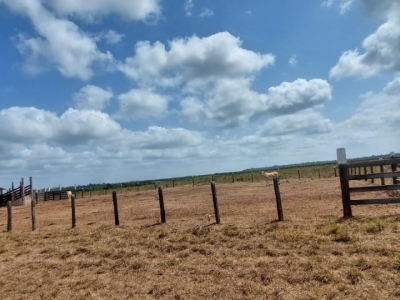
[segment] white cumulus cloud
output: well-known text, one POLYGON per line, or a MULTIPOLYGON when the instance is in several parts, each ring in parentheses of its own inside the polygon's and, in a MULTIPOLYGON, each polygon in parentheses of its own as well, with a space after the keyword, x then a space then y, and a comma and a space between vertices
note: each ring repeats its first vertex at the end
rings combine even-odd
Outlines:
POLYGON ((73 97, 76 104, 77 109, 84 110, 82 109, 91 110, 101 110, 105 108, 109 104, 110 100, 113 96, 112 90, 109 88, 106 90, 96 86, 92 85, 86 85, 77 93, 73 97))
POLYGON ((247 50, 241 47, 241 40, 227 32, 221 32, 210 36, 202 38, 195 36, 188 38, 176 38, 169 43, 169 49, 162 43, 156 41, 153 45, 146 41, 141 41, 136 44, 134 56, 126 59, 125 63, 120 65, 119 68, 123 73, 140 83, 150 84, 155 84, 176 85, 183 82, 200 83, 202 84, 214 79, 225 77, 229 78, 250 75, 264 68, 274 64, 275 59, 272 54, 262 54, 247 50))
POLYGON ((160 117, 166 113, 168 109, 168 100, 165 96, 155 93, 148 89, 133 89, 128 92, 124 94, 119 95, 118 99, 120 106, 119 112, 117 113, 117 117, 130 119, 135 118, 160 117))
POLYGON ((385 71, 392 71, 396 72, 400 71, 400 62, 399 58, 400 48, 400 3, 396 1, 383 0, 383 1, 360 0, 372 14, 382 16, 387 20, 376 31, 363 40, 362 45, 365 51, 362 54, 358 49, 344 51, 337 64, 330 70, 330 76, 336 78, 351 76, 369 77, 385 71))
POLYGON ((129 20, 144 20, 151 18, 158 17, 162 11, 158 0, 100 0, 102 1, 95 0, 87 0, 83 1, 79 0, 45 0, 46 4, 59 14, 64 16, 67 15, 75 15, 83 19, 90 21, 99 17, 111 14, 115 14, 123 17, 129 20))
POLYGON ((113 56, 108 52, 104 53, 99 50, 94 40, 78 28, 78 26, 69 20, 56 18, 48 10, 44 8, 39 0, 24 1, 20 0, 2 0, 11 10, 26 16, 31 20, 38 37, 28 37, 22 34, 18 34, 16 42, 18 48, 25 58, 24 69, 30 73, 35 74, 52 67, 58 69, 61 74, 66 77, 77 77, 83 80, 89 80, 93 75, 92 67, 96 64, 108 65, 113 63, 113 56))
POLYGON ((214 15, 214 12, 211 10, 207 8, 204 8, 200 14, 200 17, 209 17, 214 15))

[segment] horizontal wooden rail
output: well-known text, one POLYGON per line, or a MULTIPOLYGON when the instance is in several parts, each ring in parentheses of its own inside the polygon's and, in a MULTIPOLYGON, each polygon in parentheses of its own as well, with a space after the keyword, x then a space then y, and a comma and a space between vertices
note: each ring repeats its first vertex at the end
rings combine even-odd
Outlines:
POLYGON ((349 169, 350 168, 361 167, 375 166, 392 165, 400 164, 400 158, 396 158, 394 159, 377 160, 373 161, 356 162, 352 162, 348 164, 349 169))
POLYGON ((350 200, 350 204, 353 205, 362 205, 381 204, 389 204, 400 203, 400 198, 384 198, 382 199, 370 199, 354 200, 350 200))
POLYGON ((357 180, 370 179, 381 178, 385 178, 400 177, 400 171, 396 171, 398 172, 392 172, 378 173, 368 174, 352 175, 348 175, 347 178, 349 180, 357 180))
POLYGON ((357 187, 353 187, 349 188, 350 192, 364 192, 379 191, 398 190, 400 190, 400 185, 378 185, 380 186, 375 186, 357 187))

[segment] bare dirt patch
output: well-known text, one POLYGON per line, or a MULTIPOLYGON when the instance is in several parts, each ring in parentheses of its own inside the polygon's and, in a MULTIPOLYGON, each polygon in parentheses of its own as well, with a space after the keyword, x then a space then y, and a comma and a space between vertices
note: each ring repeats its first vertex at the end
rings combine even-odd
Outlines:
POLYGON ((210 185, 182 186, 164 190, 167 223, 161 226, 157 191, 143 191, 118 194, 121 226, 115 227, 111 195, 77 199, 77 228, 71 229, 71 210, 69 201, 40 202, 37 206, 37 231, 31 232, 30 207, 13 207, 13 232, 6 233, 6 208, 0 208, 0 228, 5 229, 0 234, 0 281, 2 299, 395 299, 400 297, 400 205, 379 205, 353 207, 354 218, 343 220, 339 178, 321 179, 281 180, 281 190, 285 222, 276 222, 277 216, 273 186, 266 186, 265 182, 225 184, 216 184, 222 225, 210 224, 206 215, 213 213, 210 185))

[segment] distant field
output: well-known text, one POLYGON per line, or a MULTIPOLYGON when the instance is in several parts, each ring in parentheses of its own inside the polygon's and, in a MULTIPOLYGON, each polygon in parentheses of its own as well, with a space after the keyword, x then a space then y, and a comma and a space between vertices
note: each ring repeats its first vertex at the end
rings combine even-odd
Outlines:
MULTIPOLYGON (((281 171, 281 190, 285 222, 278 222, 273 187, 266 185, 265 181, 226 183, 216 180, 221 220, 221 225, 210 224, 206 215, 213 213, 210 184, 185 185, 164 189, 167 224, 160 225, 157 193, 153 190, 126 190, 118 195, 121 226, 115 227, 111 195, 94 195, 77 200, 77 228, 71 229, 70 204, 67 200, 42 202, 37 205, 38 231, 30 232, 30 207, 13 207, 13 232, 6 233, 6 208, 0 208, 0 269, 1 299, 400 299, 400 205, 390 205, 353 207, 354 219, 342 220, 342 211, 339 178, 325 176, 321 179, 314 175, 310 178, 296 179, 297 168, 290 175, 281 171)), ((376 193, 372 196, 386 197, 384 193, 376 193)), ((357 185, 370 185, 361 180, 357 185)), ((333 175, 333 167, 327 167, 330 171, 333 175)))
MULTIPOLYGON (((242 172, 226 173, 210 175, 196 176, 184 178, 178 178, 174 180, 156 180, 156 187, 160 186, 164 188, 170 188, 185 185, 196 185, 209 184, 209 182, 213 180, 217 183, 231 183, 233 179, 231 174, 233 174, 235 182, 255 182, 265 180, 260 175, 260 171, 255 171, 242 172)), ((334 164, 323 164, 320 165, 300 167, 284 168, 279 169, 279 175, 280 179, 290 179, 299 178, 299 173, 301 178, 324 178, 335 177, 334 168, 338 165, 334 164)), ((122 187, 122 188, 116 183, 114 189, 98 190, 94 190, 90 192, 87 189, 83 195, 87 196, 91 193, 93 195, 99 195, 110 194, 114 190, 121 192, 125 192, 149 190, 155 190, 154 182, 143 184, 145 183, 138 182, 136 186, 122 187)), ((278 171, 278 169, 269 169, 271 170, 278 171)))

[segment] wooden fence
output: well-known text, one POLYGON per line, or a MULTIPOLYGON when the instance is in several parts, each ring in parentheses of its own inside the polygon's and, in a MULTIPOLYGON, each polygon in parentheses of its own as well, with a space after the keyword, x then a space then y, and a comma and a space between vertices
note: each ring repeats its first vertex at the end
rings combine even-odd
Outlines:
POLYGON ((30 185, 24 187, 23 185, 18 186, 20 187, 13 188, 11 189, 7 192, 0 195, 0 206, 5 206, 7 203, 7 201, 14 201, 23 198, 23 196, 29 196, 31 193, 32 186, 30 185))
POLYGON ((400 172, 396 170, 400 163, 400 158, 392 156, 391 158, 372 161, 357 162, 351 163, 347 163, 346 153, 344 148, 337 149, 337 155, 342 196, 343 212, 345 217, 352 217, 352 212, 351 205, 358 205, 381 204, 400 203, 400 197, 383 198, 373 199, 367 199, 351 200, 351 193, 382 191, 389 191, 400 190, 400 185, 397 178, 400 177, 400 172), (358 187, 350 187, 349 180, 367 180, 369 179, 381 179, 381 185, 377 185, 358 187), (386 178, 390 178, 392 183, 393 184, 386 184, 386 178), (374 173, 374 167, 379 167, 380 172, 374 173), (389 166, 390 172, 385 172, 385 166, 389 166), (368 175, 367 173, 368 167, 371 171, 368 175), (364 170, 364 174, 361 174, 361 170, 364 170))
MULTIPOLYGON (((57 200, 64 200, 69 199, 68 197, 67 190, 55 190, 53 191, 36 192, 36 201, 40 201, 57 200)), ((71 190, 73 196, 74 195, 76 199, 79 193, 83 199, 84 195, 84 190, 71 190)))

